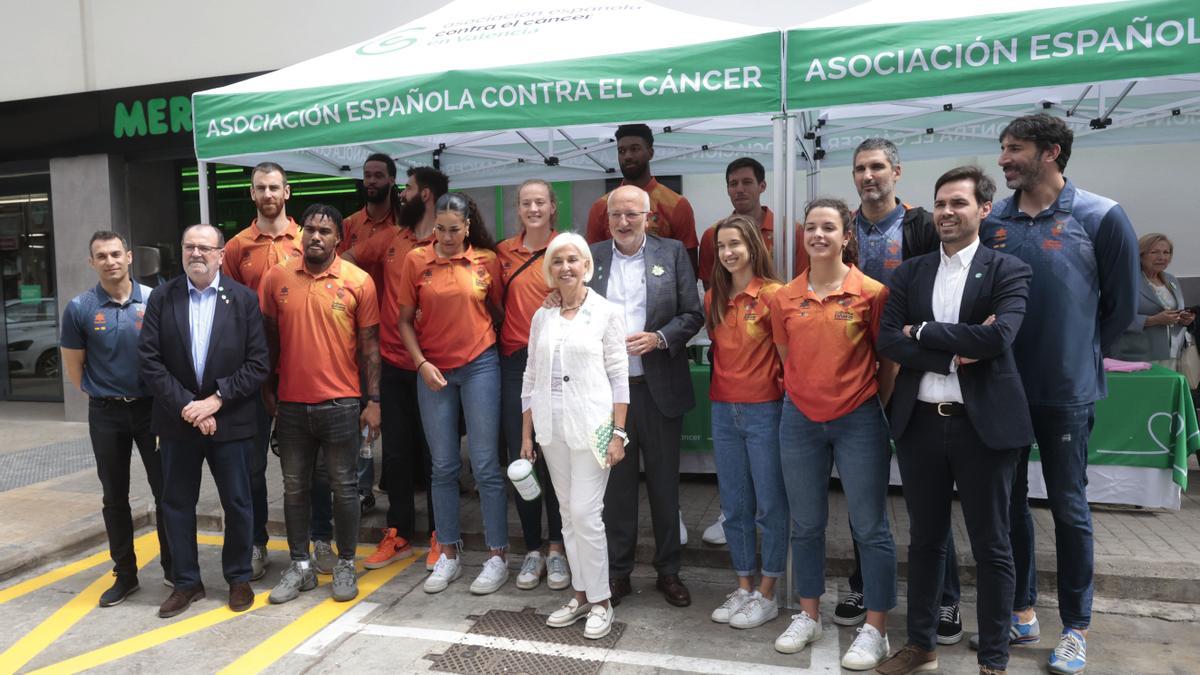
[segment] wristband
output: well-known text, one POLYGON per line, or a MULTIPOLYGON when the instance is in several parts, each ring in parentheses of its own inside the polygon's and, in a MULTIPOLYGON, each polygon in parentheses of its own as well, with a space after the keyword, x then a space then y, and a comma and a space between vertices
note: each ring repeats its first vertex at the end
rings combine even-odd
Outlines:
POLYGON ((376 394, 368 394, 366 397, 368 402, 379 403, 380 401, 380 395, 376 394))
POLYGON ((415 370, 416 373, 419 373, 421 367, 427 363, 428 363, 428 359, 424 359, 420 364, 418 364, 415 370))

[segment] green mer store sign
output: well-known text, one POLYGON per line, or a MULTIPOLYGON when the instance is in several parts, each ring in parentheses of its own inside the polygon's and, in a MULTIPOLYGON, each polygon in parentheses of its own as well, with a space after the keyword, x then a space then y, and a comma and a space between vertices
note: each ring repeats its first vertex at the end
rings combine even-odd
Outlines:
POLYGON ((118 139, 146 136, 153 136, 192 131, 192 119, 190 98, 183 96, 171 96, 129 101, 116 101, 113 113, 113 136, 118 139))

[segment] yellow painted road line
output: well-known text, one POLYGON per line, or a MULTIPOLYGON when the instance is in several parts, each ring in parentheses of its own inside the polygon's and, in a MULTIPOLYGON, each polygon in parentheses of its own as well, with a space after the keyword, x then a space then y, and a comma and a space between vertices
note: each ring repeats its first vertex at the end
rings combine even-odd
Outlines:
POLYGON ((347 602, 337 602, 329 598, 303 614, 290 624, 220 671, 221 675, 240 675, 246 673, 258 673, 298 647, 314 634, 349 610, 415 562, 421 556, 415 555, 406 560, 394 563, 384 568, 365 573, 359 579, 359 594, 354 600, 347 602))
MULTIPOLYGON (((223 545, 223 538, 221 535, 201 534, 197 536, 198 544, 207 545, 219 546, 223 545)), ((270 540, 267 545, 268 550, 272 551, 289 552, 289 547, 286 539, 280 540, 270 540)), ((364 558, 374 553, 376 549, 374 546, 364 544, 357 547, 356 552, 356 556, 364 558)))
MULTIPOLYGON (((0 655, 0 662, 3 672, 15 672, 34 658, 71 628, 76 623, 97 607, 100 596, 112 583, 112 576, 106 572, 8 649, 0 655)), ((152 537, 142 536, 135 542, 135 553, 139 561, 139 568, 145 566, 158 555, 158 542, 156 536, 152 537)))
MULTIPOLYGON (((35 577, 0 591, 0 605, 91 568, 112 561, 109 552, 105 550, 80 560, 54 569, 35 577)), ((135 545, 144 544, 147 538, 157 539, 156 533, 152 531, 135 539, 135 545)))

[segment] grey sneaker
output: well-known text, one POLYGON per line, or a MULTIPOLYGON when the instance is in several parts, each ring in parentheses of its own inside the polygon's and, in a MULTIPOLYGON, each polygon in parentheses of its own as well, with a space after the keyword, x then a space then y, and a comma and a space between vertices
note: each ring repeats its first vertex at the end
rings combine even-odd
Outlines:
POLYGON ((358 595, 357 579, 354 561, 339 558, 334 565, 333 570, 332 596, 335 601, 344 602, 354 599, 358 595))
POLYGON ((328 575, 333 573, 334 567, 338 560, 337 555, 335 554, 329 541, 314 540, 312 544, 314 556, 313 557, 313 565, 317 574, 328 575))
POLYGON ((269 601, 273 604, 281 604, 295 599, 301 591, 309 591, 317 586, 317 578, 310 564, 307 568, 302 569, 298 561, 293 561, 288 569, 284 571, 279 582, 269 595, 269 601))
POLYGON ((251 564, 252 570, 251 579, 252 581, 261 579, 265 574, 270 563, 268 558, 266 545, 252 545, 251 564))
POLYGON ((571 583, 571 576, 567 559, 564 555, 556 551, 551 551, 546 558, 547 574, 547 581, 548 585, 551 590, 562 590, 567 588, 571 583))

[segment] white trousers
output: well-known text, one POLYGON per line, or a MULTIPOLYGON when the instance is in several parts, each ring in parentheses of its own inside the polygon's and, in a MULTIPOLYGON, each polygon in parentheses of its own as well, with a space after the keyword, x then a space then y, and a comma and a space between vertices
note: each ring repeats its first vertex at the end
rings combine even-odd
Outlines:
POLYGON ((557 440, 541 447, 560 506, 564 546, 572 574, 573 590, 586 593, 587 602, 596 603, 610 598, 607 540, 602 516, 605 491, 610 469, 600 467, 590 448, 569 448, 562 440, 565 436, 561 424, 562 410, 554 410, 553 436, 557 440))

